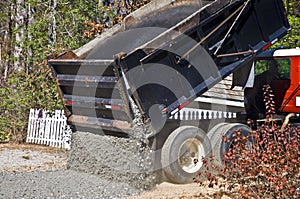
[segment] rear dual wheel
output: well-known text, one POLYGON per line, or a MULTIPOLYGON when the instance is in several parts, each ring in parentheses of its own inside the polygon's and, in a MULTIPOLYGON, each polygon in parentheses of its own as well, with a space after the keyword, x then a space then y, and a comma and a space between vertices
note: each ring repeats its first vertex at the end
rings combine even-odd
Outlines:
POLYGON ((208 154, 212 153, 215 165, 222 166, 224 161, 223 155, 228 152, 230 148, 234 147, 234 135, 237 131, 241 132, 242 136, 245 136, 249 138, 249 144, 253 143, 250 136, 251 129, 247 125, 239 123, 219 123, 209 131, 207 135, 203 130, 193 126, 183 126, 178 128, 169 135, 163 146, 161 154, 161 163, 165 174, 169 181, 180 184, 191 183, 193 179, 200 171, 203 165, 202 158, 208 154), (223 136, 227 138, 229 142, 223 141, 223 136))
POLYGON ((199 172, 203 164, 201 159, 206 156, 210 152, 211 148, 210 142, 205 132, 197 127, 191 126, 182 126, 173 131, 166 140, 162 149, 161 157, 161 161, 164 172, 166 176, 171 182, 176 183, 182 184, 187 183, 191 183, 196 176, 199 172))
POLYGON ((252 143, 251 133, 251 130, 247 125, 239 123, 220 123, 214 127, 208 132, 207 136, 209 137, 212 147, 212 153, 214 160, 214 164, 221 167, 224 163, 224 154, 228 152, 230 148, 234 148, 234 135, 236 132, 240 132, 242 136, 244 136, 248 138, 248 140, 246 144, 249 148, 252 143), (225 142, 223 138, 223 136, 229 140, 229 142, 225 142))

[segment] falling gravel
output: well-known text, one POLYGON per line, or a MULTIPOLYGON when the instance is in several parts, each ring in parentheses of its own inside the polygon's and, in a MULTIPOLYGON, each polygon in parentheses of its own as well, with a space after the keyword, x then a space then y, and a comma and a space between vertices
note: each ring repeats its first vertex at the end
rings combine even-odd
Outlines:
POLYGON ((90 133, 76 132, 73 136, 72 140, 73 144, 68 161, 67 167, 72 170, 90 173, 111 181, 125 183, 140 190, 151 189, 155 184, 156 178, 154 173, 152 173, 152 158, 151 151, 147 145, 140 141, 133 139, 94 135, 90 133))

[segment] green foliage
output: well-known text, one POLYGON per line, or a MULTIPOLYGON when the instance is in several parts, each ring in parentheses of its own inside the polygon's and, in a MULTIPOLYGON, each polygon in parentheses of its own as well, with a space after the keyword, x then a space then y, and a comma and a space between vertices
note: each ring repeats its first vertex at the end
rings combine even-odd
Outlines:
POLYGON ((300 45, 300 17, 290 15, 288 16, 289 22, 290 24, 292 29, 290 33, 283 38, 274 45, 275 48, 279 46, 283 46, 286 48, 292 48, 299 47, 300 45))
POLYGON ((31 74, 27 74, 23 72, 18 72, 11 75, 8 80, 4 86, 0 88, 0 97, 2 101, 0 104, 0 131, 3 137, 11 135, 12 141, 21 141, 25 139, 26 134, 28 118, 30 108, 37 108, 50 110, 63 108, 58 97, 53 79, 50 72, 50 69, 46 68, 41 68, 35 72, 31 74))
POLYGON ((300 4, 298 0, 285 0, 285 4, 287 11, 288 19, 291 26, 291 32, 279 41, 274 45, 274 48, 277 48, 279 46, 283 46, 286 48, 291 48, 300 47, 300 4))
POLYGON ((267 60, 263 59, 264 60, 257 60, 255 63, 255 75, 259 75, 268 70, 270 70, 270 68, 272 64, 272 62, 276 61, 277 65, 278 73, 278 77, 276 78, 286 79, 284 78, 289 78, 290 72, 290 59, 282 58, 284 59, 280 58, 282 59, 267 60))
MULTIPOLYGON (((57 98, 57 90, 51 77, 44 67, 40 67, 40 63, 45 62, 45 57, 52 53, 56 54, 66 50, 72 50, 77 48, 88 42, 91 38, 84 37, 84 33, 89 31, 93 34, 87 34, 94 36, 101 33, 102 29, 97 29, 99 24, 102 24, 104 29, 108 28, 112 25, 121 21, 124 16, 120 12, 121 9, 125 9, 127 14, 137 9, 144 4, 149 2, 149 0, 139 1, 110 1, 88 0, 57 0, 53 1, 31 0, 25 0, 18 6, 15 1, 0 1, 0 43, 1 47, 0 74, 0 97, 1 101, 0 106, 0 132, 15 136, 17 132, 25 133, 28 112, 29 108, 48 108, 60 107, 60 102, 57 98), (2 82, 7 66, 8 77, 6 83, 2 82), (15 51, 21 48, 19 57, 15 57, 15 51), (22 36, 21 40, 17 41, 17 35, 22 36), (19 16, 23 17, 23 20, 18 20, 19 16), (89 26, 88 21, 92 22, 89 26)), ((300 46, 300 33, 299 4, 297 0, 285 0, 289 19, 292 29, 291 33, 275 45, 279 46, 292 47, 300 46)))
POLYGON ((26 27, 26 31, 31 40, 25 40, 25 44, 24 48, 30 48, 33 54, 31 63, 40 62, 45 59, 45 57, 51 53, 57 53, 62 51, 75 49, 88 42, 87 38, 83 37, 84 29, 84 23, 89 19, 97 17, 97 1, 88 1, 76 0, 78 1, 62 0, 58 1, 54 11, 50 9, 48 3, 43 3, 44 1, 35 0, 31 6, 28 2, 27 7, 32 7, 32 17, 34 20, 26 27))
POLYGON ((66 0, 47 1, 37 0, 26 0, 23 4, 17 5, 15 1, 0 1, 0 43, 1 47, 0 74, 0 139, 5 140, 9 135, 13 140, 22 141, 25 137, 27 127, 28 117, 30 108, 45 109, 50 110, 62 108, 61 101, 58 96, 58 92, 48 66, 46 66, 46 57, 51 54, 56 54, 66 50, 73 50, 88 42, 89 39, 83 36, 85 27, 84 22, 90 19, 97 19, 99 12, 99 1, 95 0, 78 0, 74 1, 66 0), (18 48, 22 49, 18 59, 14 53, 18 48), (8 68, 6 81, 3 81, 5 66, 8 68), (10 16, 22 16, 24 20, 19 21, 14 17, 10 16), (17 35, 22 36, 21 40, 17 40, 17 35))
POLYGON ((0 143, 3 142, 8 142, 10 139, 10 134, 5 133, 0 131, 0 143))
MULTIPOLYGON (((53 0, 49 1, 35 0, 27 0, 23 1, 0 1, 0 43, 1 47, 0 74, 0 132, 5 136, 10 135, 16 140, 23 140, 26 130, 28 115, 30 108, 38 108, 50 110, 57 108, 62 108, 61 104, 55 84, 48 68, 44 66, 46 57, 51 54, 56 54, 63 51, 76 49, 86 43, 91 39, 84 36, 87 27, 85 25, 87 21, 92 21, 96 23, 112 23, 120 9, 101 5, 102 1, 94 0, 53 0), (5 72, 9 75, 3 82, 5 72)), ((116 1, 121 5, 123 1, 116 1)))

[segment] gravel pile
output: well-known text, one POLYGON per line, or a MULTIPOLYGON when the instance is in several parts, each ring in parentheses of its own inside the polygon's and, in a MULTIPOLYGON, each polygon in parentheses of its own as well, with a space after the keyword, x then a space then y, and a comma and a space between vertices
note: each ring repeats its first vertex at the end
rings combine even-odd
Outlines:
POLYGON ((11 150, 0 150, 0 198, 101 198, 117 198, 139 194, 143 191, 154 187, 156 179, 154 174, 150 172, 152 168, 151 155, 151 151, 139 141, 130 139, 94 135, 90 133, 77 132, 72 135, 72 150, 65 153, 68 153, 68 162, 66 159, 55 166, 55 162, 59 162, 56 155, 56 159, 52 155, 38 151, 26 151, 17 149, 11 150))

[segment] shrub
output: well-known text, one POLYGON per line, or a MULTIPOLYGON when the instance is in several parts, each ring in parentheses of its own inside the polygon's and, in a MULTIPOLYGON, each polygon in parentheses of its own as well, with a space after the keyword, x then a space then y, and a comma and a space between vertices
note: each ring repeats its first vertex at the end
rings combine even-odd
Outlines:
MULTIPOLYGON (((212 165, 213 157, 207 158, 203 160, 205 168, 194 180, 202 186, 204 185, 212 187, 217 186, 225 190, 224 194, 228 194, 235 198, 299 198, 300 196, 300 145, 300 128, 290 124, 282 129, 276 123, 272 117, 274 110, 273 96, 269 86, 265 87, 265 100, 267 112, 266 114, 267 118, 266 122, 256 130, 251 132, 251 144, 249 147, 249 138, 244 137, 238 130, 234 135, 234 147, 231 147, 228 152, 224 154, 224 167, 220 168, 212 165), (210 183, 203 184, 203 177, 210 183)), ((230 141, 224 138, 225 143, 230 141)))
POLYGON ((36 72, 31 74, 27 74, 23 72, 18 72, 13 74, 9 77, 7 81, 0 89, 0 97, 1 101, 0 106, 0 131, 1 137, 5 138, 10 137, 14 141, 21 141, 25 140, 28 121, 29 112, 31 108, 45 109, 49 110, 58 109, 62 108, 60 100, 58 100, 58 94, 49 68, 45 68, 41 67, 40 69, 36 70, 36 72))
POLYGON ((9 140, 9 136, 11 135, 3 132, 0 132, 0 143, 3 142, 8 142, 9 140))

